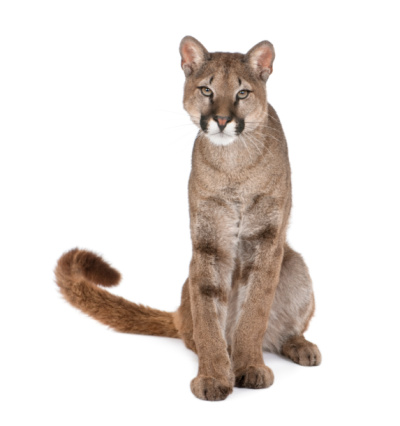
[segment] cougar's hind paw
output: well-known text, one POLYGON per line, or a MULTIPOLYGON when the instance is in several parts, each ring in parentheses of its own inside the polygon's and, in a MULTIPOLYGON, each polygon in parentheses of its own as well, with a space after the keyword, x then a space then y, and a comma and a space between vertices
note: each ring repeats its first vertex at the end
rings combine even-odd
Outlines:
POLYGON ((308 341, 302 336, 296 336, 285 343, 282 347, 282 354, 290 359, 296 363, 305 366, 318 366, 321 362, 321 353, 316 345, 308 341))

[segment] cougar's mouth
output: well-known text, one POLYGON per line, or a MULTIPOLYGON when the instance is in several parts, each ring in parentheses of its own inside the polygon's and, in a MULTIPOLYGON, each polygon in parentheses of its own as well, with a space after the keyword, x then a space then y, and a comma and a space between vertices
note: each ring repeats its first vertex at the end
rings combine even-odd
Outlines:
POLYGON ((234 141, 242 132, 244 128, 244 119, 239 119, 228 117, 215 116, 211 117, 203 116, 202 114, 200 121, 200 127, 207 137, 213 144, 218 145, 228 145, 234 141))

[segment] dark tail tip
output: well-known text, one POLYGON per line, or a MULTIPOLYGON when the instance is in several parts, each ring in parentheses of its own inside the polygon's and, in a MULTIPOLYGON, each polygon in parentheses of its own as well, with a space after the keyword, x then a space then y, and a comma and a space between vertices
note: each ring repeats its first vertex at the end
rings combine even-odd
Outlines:
POLYGON ((57 269, 60 270, 69 275, 79 274, 84 276, 88 280, 93 283, 108 287, 117 285, 121 281, 121 276, 119 272, 111 266, 99 256, 89 251, 81 250, 76 248, 65 253, 59 260, 57 265, 57 269))

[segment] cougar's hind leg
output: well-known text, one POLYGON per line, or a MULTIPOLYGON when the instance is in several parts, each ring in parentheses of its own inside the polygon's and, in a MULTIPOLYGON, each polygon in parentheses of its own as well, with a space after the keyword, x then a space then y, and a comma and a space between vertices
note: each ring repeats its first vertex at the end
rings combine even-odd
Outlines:
POLYGON ((280 276, 280 280, 277 288, 268 323, 268 327, 263 342, 263 349, 284 355, 293 361, 301 365, 310 366, 319 365, 321 362, 321 355, 317 346, 304 338, 303 333, 305 332, 314 313, 315 305, 311 279, 306 265, 300 254, 296 252, 286 244, 280 276))
POLYGON ((296 363, 305 366, 318 366, 321 362, 321 355, 318 347, 314 344, 306 340, 303 335, 298 336, 294 336, 288 339, 283 345, 281 350, 281 354, 287 357, 296 363))

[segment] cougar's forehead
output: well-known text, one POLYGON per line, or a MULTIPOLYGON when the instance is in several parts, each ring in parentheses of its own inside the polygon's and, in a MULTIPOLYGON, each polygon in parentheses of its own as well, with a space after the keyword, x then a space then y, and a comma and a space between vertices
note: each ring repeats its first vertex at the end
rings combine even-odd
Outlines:
POLYGON ((203 85, 213 84, 214 88, 223 87, 225 90, 229 87, 233 87, 237 88, 239 79, 248 81, 249 84, 257 82, 248 66, 244 61, 244 55, 237 53, 218 53, 211 53, 210 58, 199 71, 195 78, 199 84, 205 84, 203 85))

